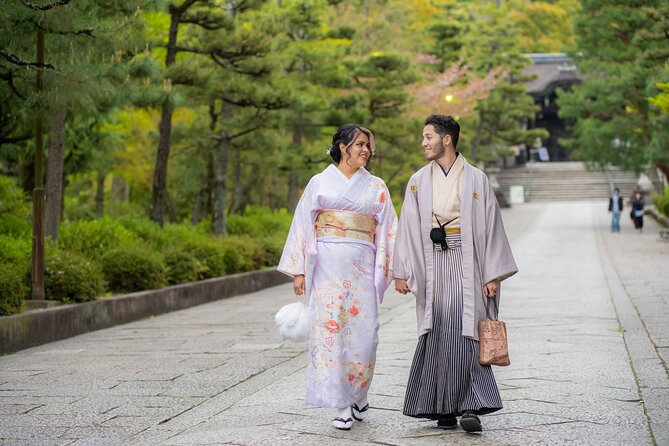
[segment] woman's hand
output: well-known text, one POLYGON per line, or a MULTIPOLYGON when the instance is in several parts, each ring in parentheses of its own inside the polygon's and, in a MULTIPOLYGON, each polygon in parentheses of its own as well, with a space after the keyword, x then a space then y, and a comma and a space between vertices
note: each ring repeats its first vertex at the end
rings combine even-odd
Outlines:
POLYGON ((303 275, 295 275, 294 278, 293 285, 295 294, 299 296, 304 294, 305 292, 305 276, 303 275))
POLYGON ((404 295, 405 295, 410 292, 407 282, 405 279, 395 279, 395 287, 396 291, 404 295))
POLYGON ((484 289, 484 294, 488 297, 492 297, 496 296, 496 295, 499 290, 500 280, 496 279, 485 284, 484 289))

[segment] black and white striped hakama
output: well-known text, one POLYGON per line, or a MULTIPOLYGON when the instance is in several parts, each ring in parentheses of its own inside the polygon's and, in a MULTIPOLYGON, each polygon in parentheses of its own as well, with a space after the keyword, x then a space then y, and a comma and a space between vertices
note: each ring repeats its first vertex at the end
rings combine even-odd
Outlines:
POLYGON ((460 234, 447 235, 448 250, 434 250, 434 265, 435 277, 432 330, 419 338, 412 365, 405 397, 403 413, 408 416, 420 418, 439 419, 449 414, 460 415, 465 411, 475 411, 479 414, 486 414, 502 409, 501 398, 490 366, 479 365, 479 342, 462 336, 463 289, 462 282, 462 254, 460 234))

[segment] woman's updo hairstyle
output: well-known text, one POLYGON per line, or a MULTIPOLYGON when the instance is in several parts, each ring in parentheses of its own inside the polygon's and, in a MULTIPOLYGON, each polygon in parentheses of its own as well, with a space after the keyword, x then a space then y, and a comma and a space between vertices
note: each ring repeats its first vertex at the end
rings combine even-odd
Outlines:
POLYGON ((339 127, 333 136, 332 140, 332 144, 328 152, 336 164, 340 163, 342 156, 340 144, 344 143, 346 152, 350 146, 354 143, 360 133, 365 133, 369 138, 372 155, 375 155, 375 144, 373 135, 370 131, 356 124, 347 123, 339 127))

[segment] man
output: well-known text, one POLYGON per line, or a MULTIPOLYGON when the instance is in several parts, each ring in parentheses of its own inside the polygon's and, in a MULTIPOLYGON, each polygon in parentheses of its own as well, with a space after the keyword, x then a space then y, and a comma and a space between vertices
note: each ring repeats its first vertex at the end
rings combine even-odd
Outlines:
MULTIPOLYGON (((415 295, 419 337, 407 387, 403 413, 407 416, 437 420, 437 428, 456 429, 459 415, 461 428, 469 432, 482 431, 480 416, 503 408, 491 367, 479 365, 478 322, 485 319, 488 304, 499 302, 500 282, 518 271, 505 233, 497 201, 489 181, 483 172, 469 164, 456 150, 460 129, 458 124, 451 116, 431 115, 424 122, 422 147, 429 163, 410 178, 405 195, 396 240, 394 267, 395 287, 398 292, 406 294, 410 291, 415 295)), ((491 317, 495 307, 489 304, 491 317)))
POLYGON ((623 207, 623 200, 620 194, 620 190, 616 187, 613 192, 612 196, 610 197, 608 210, 612 213, 611 232, 620 232, 620 217, 623 207))

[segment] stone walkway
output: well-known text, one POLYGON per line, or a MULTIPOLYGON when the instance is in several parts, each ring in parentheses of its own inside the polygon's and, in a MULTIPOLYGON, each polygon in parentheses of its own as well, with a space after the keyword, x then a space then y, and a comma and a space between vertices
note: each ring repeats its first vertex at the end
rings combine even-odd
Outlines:
POLYGON ((503 213, 520 272, 503 285, 501 318, 508 323, 512 366, 494 369, 506 408, 483 418, 485 431, 480 435, 434 429, 434 423, 407 418, 401 414, 404 389, 416 341, 413 299, 390 291, 382 308, 377 370, 370 394, 372 410, 368 419, 348 432, 336 431, 330 426, 331 410, 304 407, 305 346, 279 340, 272 319, 278 308, 294 298, 289 284, 38 347, 0 358, 0 444, 61 445, 361 445, 524 445, 531 444, 636 445, 669 445, 669 328, 669 243, 660 243, 655 223, 650 219, 643 234, 635 233, 628 219, 624 219, 622 234, 609 234, 606 203, 523 204, 503 213))

